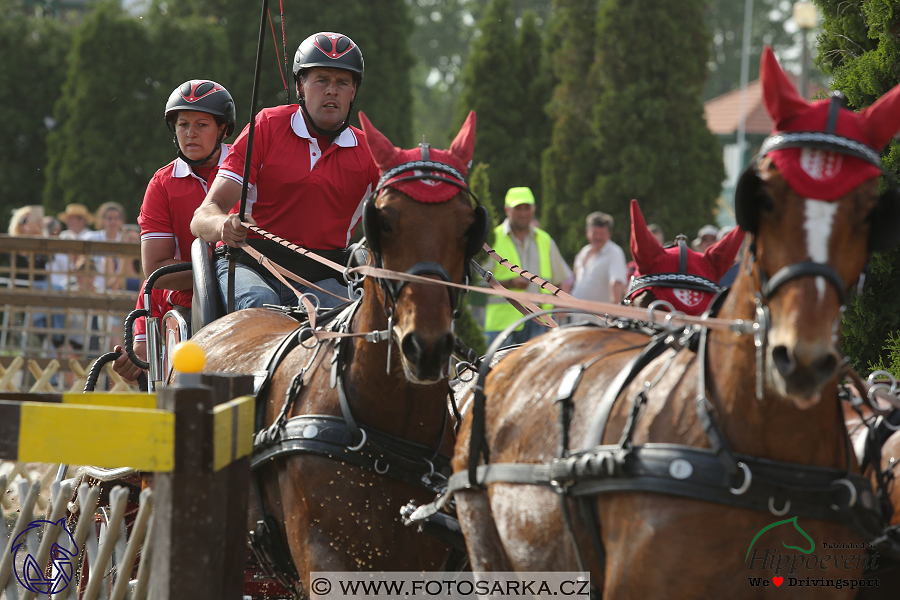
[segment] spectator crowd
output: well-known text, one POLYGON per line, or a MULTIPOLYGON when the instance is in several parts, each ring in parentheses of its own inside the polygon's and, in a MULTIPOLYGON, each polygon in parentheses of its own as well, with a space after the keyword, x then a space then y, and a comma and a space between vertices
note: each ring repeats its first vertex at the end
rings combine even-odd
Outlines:
MULTIPOLYGON (((535 197, 529 187, 511 188, 505 199, 505 218, 494 230, 494 247, 500 256, 559 287, 577 299, 613 303, 621 303, 635 269, 634 261, 628 262, 624 250, 611 239, 615 224, 611 216, 598 210, 585 217, 585 237, 587 242, 575 256, 571 268, 562 256, 555 241, 538 226, 535 197)), ((12 285, 21 288, 137 296, 144 278, 140 258, 105 255, 17 253, 11 259, 12 285)), ((136 223, 126 223, 125 211, 118 202, 105 202, 93 213, 84 204, 72 203, 56 216, 46 215, 42 206, 34 205, 14 209, 9 226, 9 236, 47 237, 64 240, 109 241, 140 244, 142 228, 136 223)), ((522 315, 500 296, 488 299, 483 323, 488 343, 522 315)), ((32 325, 36 328, 84 329, 83 316, 57 314, 34 313, 32 325)), ((701 254, 731 229, 708 224, 701 226, 689 247, 701 254)), ((548 291, 512 273, 487 264, 504 287, 537 293, 548 291)), ((545 330, 533 321, 525 321, 515 330, 507 343, 523 343, 545 330)), ((84 335, 51 335, 52 345, 59 349, 64 343, 79 351, 85 346, 84 335)), ((94 331, 120 331, 122 324, 111 318, 95 317, 88 328, 94 331)), ((656 223, 647 227, 662 245, 667 245, 663 228, 656 223)), ((590 315, 562 315, 565 321, 598 320, 590 315)), ((97 346, 97 337, 88 343, 97 346)), ((731 273, 722 282, 729 283, 731 273)))
MULTIPOLYGON (((71 292, 94 295, 135 295, 143 278, 139 261, 106 254, 91 255, 61 252, 46 254, 34 251, 20 251, 9 254, 8 287, 40 291, 71 292)), ((125 224, 125 211, 118 202, 105 202, 93 213, 84 204, 72 203, 56 216, 46 215, 43 206, 32 205, 14 209, 7 232, 10 237, 51 238, 62 240, 140 242, 140 231, 138 224, 125 224)), ((111 349, 111 343, 101 348, 103 338, 115 338, 122 330, 121 320, 105 316, 94 316, 91 323, 85 323, 84 312, 60 309, 44 312, 35 307, 30 314, 21 311, 13 316, 12 326, 45 330, 49 327, 55 331, 50 335, 16 335, 10 340, 13 346, 28 345, 52 346, 56 351, 66 347, 79 351, 85 348, 100 352, 111 349), (86 341, 84 335, 75 332, 88 330, 95 333, 86 341)))

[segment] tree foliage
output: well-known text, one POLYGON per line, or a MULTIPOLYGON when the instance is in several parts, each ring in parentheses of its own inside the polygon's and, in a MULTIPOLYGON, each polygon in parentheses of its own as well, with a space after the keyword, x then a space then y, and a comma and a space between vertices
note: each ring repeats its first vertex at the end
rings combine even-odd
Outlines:
MULTIPOLYGON (((414 104, 414 135, 416 142, 423 136, 436 147, 447 147, 455 133, 453 109, 463 88, 461 74, 468 57, 471 40, 476 31, 475 23, 480 19, 487 4, 488 0, 405 0, 414 21, 414 30, 410 40, 410 46, 416 59, 412 77, 414 104)), ((545 0, 512 0, 512 9, 517 20, 530 11, 535 15, 538 28, 542 27, 551 12, 551 4, 545 0)))
MULTIPOLYGON (((740 84, 740 72, 743 48, 745 4, 744 0, 708 0, 704 18, 711 32, 711 51, 708 66, 709 73, 702 98, 707 100, 738 88, 740 84)), ((790 16, 791 3, 787 3, 782 0, 754 0, 751 27, 748 81, 758 79, 760 58, 764 47, 768 45, 781 57, 786 49, 797 46, 793 36, 785 29, 784 24, 790 16)), ((788 67, 791 61, 781 61, 788 67)))
POLYGON ((700 98, 705 80, 709 35, 702 21, 703 0, 615 0, 601 4, 597 24, 597 57, 599 96, 593 115, 600 157, 595 185, 588 195, 586 210, 602 210, 612 215, 619 224, 613 235, 622 246, 628 245, 629 200, 637 197, 648 220, 661 223, 671 231, 690 231, 696 228, 697 219, 712 220, 715 203, 725 174, 719 143, 706 126, 700 98), (630 36, 615 35, 621 31, 635 32, 630 36))
POLYGON ((495 208, 501 215, 503 200, 510 187, 528 186, 539 197, 541 187, 537 168, 544 141, 550 135, 543 108, 549 96, 550 89, 542 55, 542 41, 535 14, 527 11, 521 21, 521 27, 517 26, 511 0, 490 0, 478 25, 478 33, 473 41, 469 58, 462 76, 465 87, 458 102, 457 123, 461 123, 470 110, 477 112, 478 138, 473 161, 490 164, 489 189, 495 208))
MULTIPOLYGON (((900 25, 900 14, 896 0, 817 0, 824 19, 823 33, 819 39, 818 67, 833 76, 833 88, 842 91, 847 97, 850 107, 857 109, 867 106, 900 82, 900 44, 895 33, 900 25)), ((900 332, 900 249, 887 254, 876 254, 871 258, 868 284, 862 295, 858 296, 844 315, 842 331, 842 348, 858 371, 867 372, 880 364, 889 365, 897 363, 897 358, 891 356, 900 332)), ((900 144, 893 140, 882 154, 883 167, 896 178, 900 172, 900 144)))
POLYGON ((516 29, 510 0, 491 0, 478 26, 479 34, 473 41, 469 58, 462 75, 465 88, 460 98, 456 122, 461 125, 469 111, 474 110, 477 115, 477 140, 473 161, 490 164, 489 189, 494 200, 502 203, 506 190, 519 184, 515 183, 519 174, 518 165, 507 159, 510 153, 516 153, 520 131, 521 115, 518 104, 524 96, 524 90, 515 74, 517 70, 516 51, 516 29))
MULTIPOLYGON (((292 68, 294 54, 302 41, 312 34, 322 31, 341 32, 359 45, 365 59, 365 75, 354 105, 353 125, 360 126, 355 112, 362 109, 376 126, 396 144, 405 146, 412 142, 412 101, 409 73, 414 61, 408 43, 413 26, 404 0, 382 0, 375 2, 360 0, 326 3, 316 0, 286 0, 282 3, 269 3, 270 24, 266 18, 257 110, 286 103, 285 83, 290 91, 291 102, 296 102, 292 68), (283 7, 284 36, 282 30, 280 8, 283 7)), ((229 42, 225 54, 232 66, 232 82, 222 82, 234 95, 238 107, 239 127, 249 122, 262 5, 238 0, 182 0, 178 3, 156 0, 158 9, 180 16, 199 16, 213 21, 223 29, 229 42)))
MULTIPOLYGON (((166 99, 174 88, 188 79, 209 78, 223 84, 235 98, 239 128, 249 121, 259 27, 259 9, 233 0, 215 1, 155 2, 142 19, 126 13, 114 1, 100 2, 75 31, 61 95, 54 111, 58 124, 50 139, 43 196, 47 207, 55 210, 70 202, 82 202, 92 208, 107 200, 120 201, 126 208, 126 219, 135 220, 147 182, 155 171, 174 157, 173 139, 162 118, 166 99)), ((285 3, 285 24, 303 22, 303 29, 288 30, 288 69, 299 42, 316 31, 335 30, 347 34, 359 44, 366 60, 366 74, 355 103, 355 109, 365 110, 374 123, 399 146, 411 144, 411 99, 409 73, 412 60, 407 43, 411 28, 403 0, 386 0, 377 4, 361 1, 327 5, 305 0, 285 3)), ((257 109, 286 102, 282 75, 284 56, 281 40, 276 48, 267 25, 257 109)), ((292 73, 286 79, 293 90, 292 73)), ((278 13, 272 22, 281 24, 278 13)))
POLYGON ((160 23, 156 28, 125 13, 112 1, 98 4, 75 34, 69 60, 69 69, 55 113, 59 126, 49 137, 47 181, 44 193, 45 206, 55 210, 71 202, 82 202, 93 208, 108 200, 118 201, 126 208, 126 220, 132 221, 136 218, 147 182, 156 169, 172 159, 174 152, 162 118, 166 99, 177 84, 195 76, 197 69, 212 78, 222 71, 212 65, 226 48, 226 39, 220 29, 200 20, 184 20, 177 25, 160 23), (186 55, 192 56, 192 63, 182 60, 186 55), (162 84, 163 76, 170 81, 162 84))
POLYGON ((47 137, 56 124, 53 118, 54 103, 59 96, 67 69, 65 57, 70 44, 69 29, 65 24, 50 18, 27 16, 9 2, 4 1, 0 3, 0 53, 4 58, 0 63, 0 139, 5 141, 0 147, 0 224, 5 232, 12 209, 29 204, 41 204, 46 170, 47 137))
POLYGON ((573 256, 583 241, 581 222, 585 195, 593 184, 595 168, 600 156, 592 133, 593 107, 599 92, 594 66, 595 28, 598 2, 591 0, 554 0, 554 15, 549 26, 547 48, 555 83, 547 110, 552 127, 549 145, 542 153, 541 171, 544 206, 539 207, 542 227, 550 233, 564 254, 573 256))

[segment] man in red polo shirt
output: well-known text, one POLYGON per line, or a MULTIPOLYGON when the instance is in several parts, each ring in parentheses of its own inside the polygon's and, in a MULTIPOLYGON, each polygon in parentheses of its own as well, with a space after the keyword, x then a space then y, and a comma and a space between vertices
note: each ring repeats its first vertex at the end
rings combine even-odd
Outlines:
MULTIPOLYGON (((292 65, 300 104, 263 109, 256 116, 245 220, 273 234, 343 264, 345 253, 365 201, 377 185, 379 173, 366 145, 363 131, 349 125, 349 116, 365 67, 359 47, 343 34, 324 32, 309 37, 299 46, 292 65)), ((196 236, 213 243, 235 247, 245 241, 270 259, 323 289, 346 298, 347 292, 341 274, 252 233, 242 226, 238 217, 249 126, 239 135, 201 206, 197 209, 190 227, 196 236)), ((235 309, 259 307, 265 304, 297 305, 295 294, 248 255, 241 253, 235 271, 235 309)), ((228 261, 219 251, 216 266, 223 299, 227 291, 228 261)), ((295 286, 301 292, 309 291, 319 296, 321 306, 337 306, 341 300, 302 286, 295 286)))

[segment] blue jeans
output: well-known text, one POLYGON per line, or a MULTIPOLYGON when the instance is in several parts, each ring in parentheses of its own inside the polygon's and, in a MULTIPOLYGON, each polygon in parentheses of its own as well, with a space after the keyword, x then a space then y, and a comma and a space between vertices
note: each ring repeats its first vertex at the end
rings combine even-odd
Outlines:
MULTIPOLYGON (((51 327, 57 329, 63 329, 65 326, 65 314, 57 313, 51 314, 51 327)), ((36 328, 46 328, 47 324, 47 315, 44 313, 35 313, 33 316, 33 326, 36 328)), ((33 282, 33 289, 36 290, 46 291, 48 288, 48 282, 44 280, 33 282)), ((53 286, 53 290, 58 291, 64 290, 61 286, 53 286)))
MULTIPOLYGON (((237 263, 235 267, 235 310, 257 307, 267 304, 279 306, 297 306, 299 301, 294 292, 271 274, 262 275, 250 267, 237 263)), ((349 301, 347 287, 330 278, 313 283, 322 288, 346 299, 342 300, 294 282, 294 287, 302 293, 311 293, 319 299, 319 306, 323 308, 332 308, 349 301)), ((221 258, 216 261, 216 271, 223 303, 227 308, 228 258, 221 258)))
MULTIPOLYGON (((525 322, 522 329, 515 331, 503 342, 503 346, 508 346, 522 344, 539 335, 549 330, 549 329, 537 323, 532 319, 525 322)), ((486 331, 485 334, 488 347, 492 343, 497 336, 503 331, 486 331)))

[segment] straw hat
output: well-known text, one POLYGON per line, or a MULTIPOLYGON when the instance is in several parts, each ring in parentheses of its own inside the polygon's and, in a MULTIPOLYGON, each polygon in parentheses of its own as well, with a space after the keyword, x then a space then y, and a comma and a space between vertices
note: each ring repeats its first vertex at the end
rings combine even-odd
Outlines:
POLYGON ((85 219, 86 223, 89 225, 93 224, 94 218, 85 205, 78 203, 71 203, 66 206, 66 210, 58 214, 58 218, 62 221, 64 221, 71 216, 76 216, 85 219))

